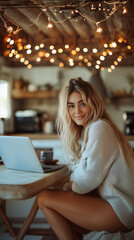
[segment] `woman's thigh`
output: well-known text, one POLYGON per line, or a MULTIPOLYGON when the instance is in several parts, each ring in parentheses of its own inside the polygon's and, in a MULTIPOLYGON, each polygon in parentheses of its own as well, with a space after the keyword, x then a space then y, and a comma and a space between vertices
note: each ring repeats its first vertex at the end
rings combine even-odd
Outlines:
POLYGON ((59 213, 73 223, 79 226, 88 230, 92 230, 97 231, 105 230, 110 232, 123 231, 127 231, 123 224, 122 224, 109 203, 106 201, 100 198, 96 197, 92 197, 85 195, 80 195, 76 193, 72 192, 50 190, 46 190, 38 195, 37 201, 39 206, 41 210, 43 210, 43 206, 50 208, 54 210, 59 213))

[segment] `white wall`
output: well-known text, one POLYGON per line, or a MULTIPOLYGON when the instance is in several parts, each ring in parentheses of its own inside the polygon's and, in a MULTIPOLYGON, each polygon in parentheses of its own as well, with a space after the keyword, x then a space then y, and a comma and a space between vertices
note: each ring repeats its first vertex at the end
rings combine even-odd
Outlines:
MULTIPOLYGON (((132 67, 121 67, 117 68, 109 74, 107 70, 101 72, 101 77, 102 77, 109 94, 111 95, 112 90, 113 91, 117 91, 122 92, 126 91, 126 92, 128 95, 131 88, 130 85, 128 81, 128 76, 131 75, 134 79, 134 68, 132 67)), ((134 111, 134 98, 132 99, 125 99, 113 101, 112 104, 107 104, 106 107, 107 110, 111 116, 114 121, 120 129, 122 132, 124 128, 123 116, 122 118, 122 116, 124 111, 134 111)))
POLYGON ((126 90, 127 93, 129 93, 130 89, 131 88, 129 83, 128 81, 128 77, 129 75, 134 77, 134 67, 119 67, 117 68, 110 73, 106 70, 105 71, 101 71, 101 75, 108 90, 111 91, 119 90, 120 91, 126 90))

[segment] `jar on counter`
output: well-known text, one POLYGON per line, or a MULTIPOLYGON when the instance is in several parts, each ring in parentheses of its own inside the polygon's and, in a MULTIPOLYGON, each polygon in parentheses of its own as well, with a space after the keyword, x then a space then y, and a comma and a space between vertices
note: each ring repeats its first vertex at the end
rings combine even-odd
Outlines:
POLYGON ((45 133, 48 134, 52 134, 53 132, 53 122, 51 121, 46 121, 45 124, 45 133))

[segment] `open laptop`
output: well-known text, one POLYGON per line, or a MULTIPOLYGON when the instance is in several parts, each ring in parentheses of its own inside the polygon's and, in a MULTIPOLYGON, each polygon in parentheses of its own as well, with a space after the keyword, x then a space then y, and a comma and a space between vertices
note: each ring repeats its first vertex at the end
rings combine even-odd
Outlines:
POLYGON ((29 137, 8 136, 0 136, 0 156, 6 168, 10 169, 21 170, 25 171, 36 172, 41 173, 54 171, 62 168, 64 166, 52 165, 41 164, 41 163, 38 158, 34 148, 31 141, 29 137))

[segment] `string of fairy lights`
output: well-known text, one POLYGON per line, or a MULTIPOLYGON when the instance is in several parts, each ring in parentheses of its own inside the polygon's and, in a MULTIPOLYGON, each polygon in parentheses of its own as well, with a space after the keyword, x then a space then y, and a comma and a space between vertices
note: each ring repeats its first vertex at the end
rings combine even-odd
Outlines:
MULTIPOLYGON (((19 37, 19 33, 22 29, 17 24, 12 21, 7 19, 17 27, 14 31, 13 26, 8 26, 3 16, 1 14, 0 17, 4 23, 4 26, 7 30, 7 35, 4 40, 7 49, 3 52, 5 57, 14 58, 19 61, 30 69, 32 68, 32 64, 28 61, 28 55, 32 54, 32 52, 38 52, 36 62, 46 61, 52 64, 58 63, 59 67, 72 67, 77 66, 81 67, 84 66, 89 67, 94 67, 103 71, 104 69, 103 64, 107 57, 111 57, 116 56, 112 63, 110 67, 107 68, 108 72, 112 72, 115 68, 123 59, 124 49, 131 52, 132 46, 125 39, 121 37, 117 40, 109 43, 105 43, 101 52, 96 48, 90 49, 87 47, 82 48, 78 46, 72 49, 72 47, 67 43, 64 44, 64 47, 57 47, 51 44, 47 47, 43 42, 37 45, 33 45, 30 43, 24 44, 23 39, 19 37), (62 54, 66 55, 66 59, 64 62, 63 60, 57 61, 57 57, 62 55, 62 54), (117 46, 120 50, 120 54, 115 54, 117 46)), ((122 14, 126 14, 128 11, 125 5, 128 1, 124 1, 108 2, 106 1, 94 3, 92 2, 88 2, 83 0, 74 10, 72 10, 66 18, 60 21, 53 21, 48 16, 48 23, 47 28, 52 29, 54 24, 63 22, 69 19, 73 19, 74 21, 78 21, 77 15, 83 17, 83 21, 90 21, 96 24, 96 31, 99 35, 103 30, 101 23, 105 21, 109 18, 116 12, 119 7, 122 7, 122 14), (87 11, 96 11, 94 12, 101 11, 107 13, 105 18, 98 21, 95 21, 87 16, 88 15, 84 13, 78 9, 83 7, 87 11)), ((54 12, 55 15, 60 14, 64 14, 65 8, 57 7, 54 12)), ((36 23, 40 17, 43 12, 47 12, 47 8, 43 8, 41 13, 37 16, 36 23)), ((59 57, 58 59, 63 59, 59 57)))

